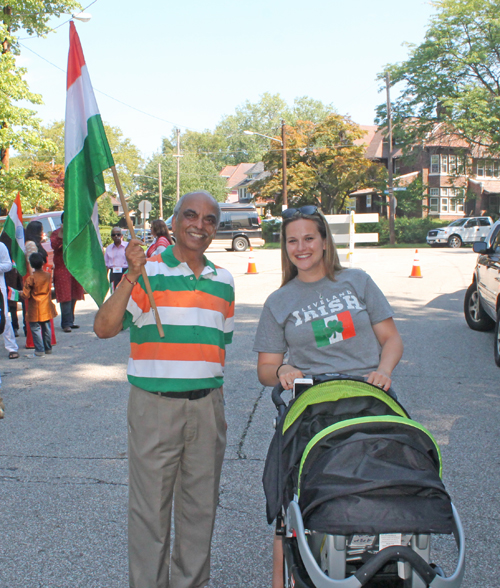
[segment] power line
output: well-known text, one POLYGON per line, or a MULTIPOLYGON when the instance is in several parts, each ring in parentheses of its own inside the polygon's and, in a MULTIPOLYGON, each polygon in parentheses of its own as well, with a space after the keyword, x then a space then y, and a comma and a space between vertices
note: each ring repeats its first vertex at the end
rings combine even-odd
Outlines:
MULTIPOLYGON (((179 124, 157 116, 137 108, 110 95, 94 87, 93 86, 94 91, 129 108, 138 112, 145 115, 155 119, 169 124, 175 127, 179 127, 196 132, 202 132, 201 130, 186 126, 186 125, 179 124)), ((60 71, 66 74, 66 70, 63 69, 25 45, 21 43, 18 44, 24 48, 31 52, 35 55, 60 71)))

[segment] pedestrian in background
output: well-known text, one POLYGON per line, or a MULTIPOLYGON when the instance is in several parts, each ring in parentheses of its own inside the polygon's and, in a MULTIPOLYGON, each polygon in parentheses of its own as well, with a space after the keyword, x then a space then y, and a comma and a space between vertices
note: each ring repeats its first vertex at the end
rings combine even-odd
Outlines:
MULTIPOLYGON (((7 308, 8 302, 7 290, 5 280, 4 274, 12 269, 12 263, 9 252, 4 243, 0 242, 0 288, 4 300, 5 308, 7 308)), ((4 342, 6 350, 9 352, 9 359, 15 359, 19 358, 18 347, 9 315, 7 311, 5 314, 5 327, 3 333, 4 342)))
POLYGON ((42 255, 37 252, 32 254, 29 259, 29 263, 33 270, 33 274, 28 276, 24 284, 23 295, 29 302, 27 310, 27 320, 29 323, 33 338, 35 348, 34 357, 40 357, 52 353, 50 320, 58 315, 51 298, 51 277, 50 273, 43 271, 44 259, 42 255))
POLYGON ((157 219, 152 222, 151 230, 152 235, 155 239, 148 249, 146 255, 147 259, 154 255, 158 255, 165 251, 172 243, 168 228, 165 222, 161 219, 157 219))
POLYGON ((78 300, 84 300, 84 289, 70 273, 65 264, 63 257, 63 227, 64 213, 61 214, 61 226, 52 233, 50 239, 54 254, 54 283, 57 303, 59 303, 61 312, 61 328, 65 333, 69 333, 74 329, 80 328, 74 321, 74 313, 75 305, 78 300))
POLYGON ((123 241, 122 233, 120 227, 114 226, 111 232, 111 236, 114 241, 105 249, 105 264, 109 271, 109 278, 112 294, 123 277, 124 273, 128 267, 128 263, 125 254, 128 243, 123 241))
POLYGON ((43 257, 44 263, 47 263, 47 253, 42 244, 43 232, 43 224, 39 221, 32 221, 26 226, 25 233, 25 252, 28 274, 33 274, 33 269, 29 263, 29 258, 33 253, 38 252, 43 257))

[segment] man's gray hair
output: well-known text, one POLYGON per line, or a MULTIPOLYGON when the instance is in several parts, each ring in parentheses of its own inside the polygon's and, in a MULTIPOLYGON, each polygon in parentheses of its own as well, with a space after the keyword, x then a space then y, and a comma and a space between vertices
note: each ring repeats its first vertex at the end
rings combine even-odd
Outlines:
POLYGON ((193 192, 187 193, 182 196, 176 204, 173 211, 173 216, 177 219, 180 210, 182 206, 183 202, 187 197, 195 195, 200 194, 204 195, 208 197, 213 201, 216 217, 216 223, 218 228, 220 220, 221 212, 218 201, 214 198, 212 194, 207 191, 203 190, 198 190, 193 192))

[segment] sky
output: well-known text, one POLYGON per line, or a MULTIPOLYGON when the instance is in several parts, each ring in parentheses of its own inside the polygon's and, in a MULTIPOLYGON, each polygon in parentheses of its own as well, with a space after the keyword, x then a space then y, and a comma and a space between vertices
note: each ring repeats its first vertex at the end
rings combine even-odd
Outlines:
MULTIPOLYGON (((75 22, 102 118, 107 123, 118 127, 139 149, 145 158, 160 150, 163 137, 171 137, 173 129, 213 130, 218 122, 247 101, 256 102, 263 93, 280 94, 290 105, 296 97, 307 96, 334 106, 339 114, 349 115, 360 124, 373 124, 376 106, 385 101, 385 94, 376 78, 386 64, 404 61, 408 55, 408 43, 421 44, 434 9, 427 0, 386 0, 382 3, 370 0, 254 0, 248 3, 236 0, 186 0, 175 2, 160 0, 97 0, 87 10, 93 17, 88 23, 75 22)), ((28 69, 26 78, 32 91, 43 95, 44 105, 35 108, 45 124, 64 119, 66 91, 66 70, 69 41, 68 16, 50 21, 55 31, 44 38, 30 38, 21 33, 21 55, 17 62, 28 69)))

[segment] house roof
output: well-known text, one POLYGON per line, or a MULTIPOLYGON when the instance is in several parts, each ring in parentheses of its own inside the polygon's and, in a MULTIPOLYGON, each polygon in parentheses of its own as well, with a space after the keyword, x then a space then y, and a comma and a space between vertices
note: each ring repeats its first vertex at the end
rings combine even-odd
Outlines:
POLYGON ((250 169, 251 169, 257 164, 251 163, 241 163, 235 166, 227 166, 223 168, 219 174, 221 176, 227 178, 226 184, 226 188, 230 190, 232 189, 242 181, 246 178, 246 175, 250 169))

